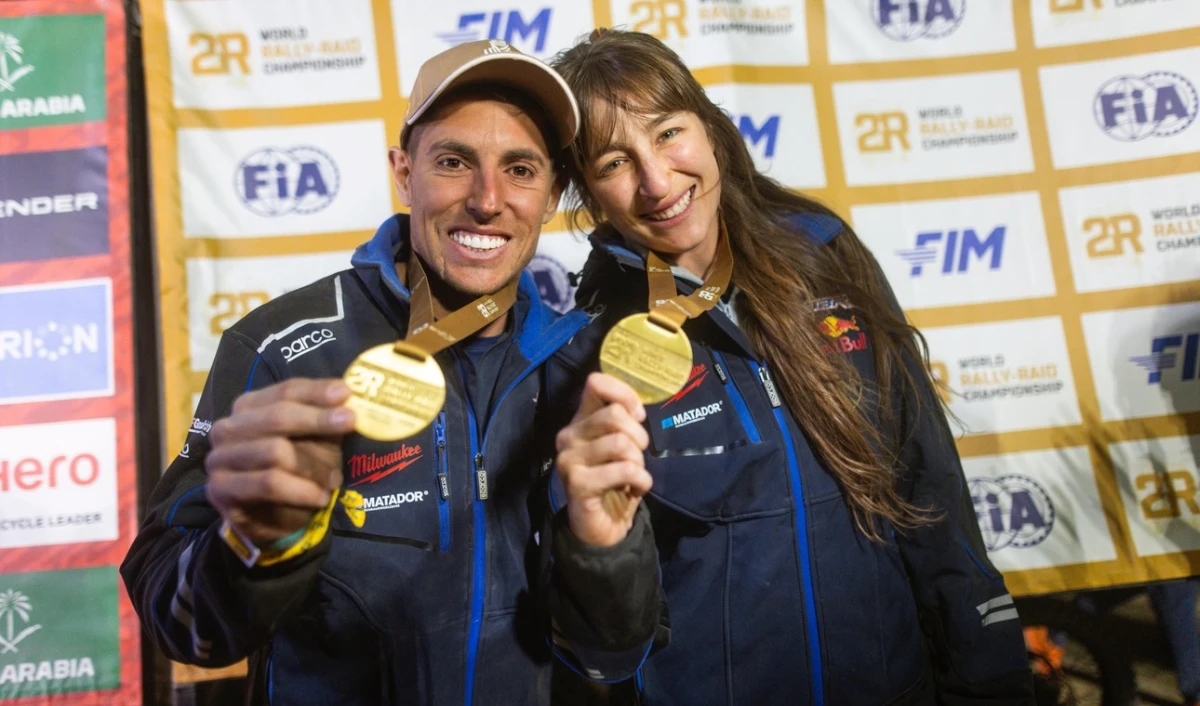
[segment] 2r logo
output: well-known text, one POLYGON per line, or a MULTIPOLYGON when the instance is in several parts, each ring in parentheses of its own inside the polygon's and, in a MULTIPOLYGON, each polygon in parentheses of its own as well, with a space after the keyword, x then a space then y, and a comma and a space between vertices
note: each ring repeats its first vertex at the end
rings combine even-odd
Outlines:
POLYGON ((1139 492, 1150 488, 1150 493, 1139 501, 1143 515, 1148 520, 1158 520, 1182 517, 1182 509, 1185 505, 1190 515, 1200 515, 1200 505, 1196 497, 1197 489, 1195 478, 1191 472, 1184 470, 1149 473, 1135 477, 1135 487, 1139 492))
POLYGON ((858 148, 861 153, 894 152, 898 143, 901 150, 910 152, 911 148, 908 136, 909 124, 907 115, 899 111, 878 113, 861 113, 855 116, 855 128, 861 130, 858 136, 858 148))
POLYGON ((209 307, 217 312, 210 320, 210 334, 218 336, 257 307, 269 301, 271 297, 266 291, 248 291, 246 292, 216 292, 209 296, 209 307))
MULTIPOLYGON (((1049 0, 1051 13, 1077 12, 1082 10, 1089 4, 1089 0, 1049 0)), ((1102 9, 1102 0, 1090 0, 1090 3, 1093 9, 1102 9)))
POLYGON ((385 380, 384 373, 360 365, 355 365, 346 373, 346 384, 356 394, 371 399, 377 395, 385 380))
POLYGON ((936 360, 931 360, 929 366, 929 370, 939 396, 945 404, 949 404, 951 395, 949 370, 944 362, 936 360))
POLYGON ((200 44, 201 50, 192 58, 191 67, 194 75, 230 75, 235 64, 243 75, 251 74, 248 60, 250 49, 248 37, 243 33, 232 33, 212 34, 196 32, 189 36, 189 45, 194 47, 200 44))
POLYGON ((1120 214, 1115 216, 1105 217, 1095 217, 1085 220, 1082 227, 1085 233, 1089 238, 1087 242, 1087 252, 1090 259, 1125 255, 1128 249, 1140 254, 1144 251, 1140 241, 1141 230, 1140 219, 1134 214, 1120 214))
POLYGON ((636 16, 632 31, 648 33, 660 40, 669 40, 672 27, 677 38, 686 38, 688 34, 685 23, 686 19, 686 5, 684 0, 637 0, 630 5, 630 13, 636 16))

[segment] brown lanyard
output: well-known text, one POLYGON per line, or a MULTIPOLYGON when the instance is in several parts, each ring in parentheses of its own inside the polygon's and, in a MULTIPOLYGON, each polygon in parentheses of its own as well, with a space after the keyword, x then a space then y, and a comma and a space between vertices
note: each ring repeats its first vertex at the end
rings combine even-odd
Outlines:
POLYGON ((688 295, 678 295, 675 278, 670 266, 651 250, 647 256, 647 272, 649 292, 649 317, 651 321, 671 331, 679 330, 685 321, 699 316, 713 308, 729 285, 732 271, 733 259, 724 221, 719 220, 719 233, 717 250, 711 273, 704 283, 688 295))
POLYGON ((400 353, 412 353, 406 347, 414 348, 421 353, 431 356, 460 341, 471 336, 508 311, 515 303, 519 277, 515 278, 506 286, 494 294, 485 294, 467 305, 448 314, 433 297, 427 276, 419 259, 414 250, 409 257, 407 278, 410 282, 410 311, 407 337, 395 343, 395 350, 400 353), (435 316, 435 306, 438 311, 442 316, 435 316))

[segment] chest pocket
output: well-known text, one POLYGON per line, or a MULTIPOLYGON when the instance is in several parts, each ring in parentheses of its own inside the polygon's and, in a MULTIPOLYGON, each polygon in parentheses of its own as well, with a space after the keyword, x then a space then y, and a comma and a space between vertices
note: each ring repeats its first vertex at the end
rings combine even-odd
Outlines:
POLYGON ((647 408, 647 423, 651 440, 646 466, 655 480, 651 495, 662 504, 690 518, 707 522, 733 521, 787 508, 786 468, 776 443, 764 440, 750 411, 747 393, 758 394, 757 390, 741 390, 752 384, 748 369, 740 359, 728 358, 693 341, 693 370, 688 382, 678 394, 665 402, 647 408), (736 375, 729 365, 739 365, 736 375))
POLYGON ((440 417, 431 427, 415 437, 394 443, 375 442, 357 436, 344 447, 343 487, 360 493, 364 498, 365 522, 361 528, 355 527, 343 512, 334 513, 333 531, 342 537, 410 546, 425 551, 448 550, 448 509, 441 493, 441 472, 445 464, 445 443, 438 443, 438 431, 443 423, 440 417))

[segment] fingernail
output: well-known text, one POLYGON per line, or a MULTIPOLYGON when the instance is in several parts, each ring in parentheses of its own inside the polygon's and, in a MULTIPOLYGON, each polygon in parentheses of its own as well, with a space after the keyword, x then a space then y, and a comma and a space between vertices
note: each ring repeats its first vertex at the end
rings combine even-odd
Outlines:
POLYGON ((637 408, 635 417, 637 421, 641 422, 646 419, 646 411, 643 405, 639 405, 637 408))
POLYGON ((350 409, 344 408, 340 408, 330 412, 330 420, 333 425, 340 426, 345 426, 351 423, 353 419, 353 413, 350 409))
POLYGON ((327 485, 331 488, 336 488, 340 487, 342 479, 341 475, 341 471, 337 469, 334 469, 330 471, 329 479, 327 485))
POLYGON ((329 386, 327 390, 327 398, 331 401, 337 401, 347 396, 350 391, 348 387, 344 383, 339 381, 329 386))

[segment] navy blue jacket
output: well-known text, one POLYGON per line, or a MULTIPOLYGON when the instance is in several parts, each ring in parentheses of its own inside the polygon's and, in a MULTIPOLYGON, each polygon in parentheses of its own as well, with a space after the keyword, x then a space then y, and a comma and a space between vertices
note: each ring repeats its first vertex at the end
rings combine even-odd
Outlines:
POLYGON ((407 216, 394 216, 354 255, 352 268, 278 298, 252 312, 224 334, 183 452, 174 460, 151 497, 146 518, 121 570, 133 602, 152 641, 174 660, 215 668, 250 656, 256 703, 365 706, 383 704, 548 704, 551 665, 543 613, 530 595, 540 555, 534 539, 544 521, 543 454, 532 443, 544 382, 542 363, 588 322, 582 312, 561 317, 541 302, 531 277, 522 274, 512 328, 515 344, 500 372, 491 413, 472 409, 464 393, 459 355, 453 348, 436 356, 448 380, 445 407, 431 428, 404 442, 382 443, 351 434, 344 443, 344 483, 367 498, 366 525, 356 529, 339 510, 326 540, 302 556, 279 565, 246 569, 218 537, 219 515, 206 500, 204 461, 211 422, 228 414, 237 395, 292 377, 339 377, 360 351, 404 336, 409 299, 393 264, 407 252, 407 216))
MULTIPOLYGON (((903 497, 945 513, 942 521, 902 535, 888 529, 886 542, 871 542, 855 529, 847 501, 775 389, 771 373, 734 321, 716 309, 684 325, 693 346, 693 370, 687 385, 672 400, 647 408, 651 444, 645 459, 655 484, 647 501, 653 528, 634 541, 656 543, 666 604, 656 648, 647 658, 628 644, 606 644, 560 625, 560 656, 589 677, 606 682, 633 678, 645 704, 731 705, 1029 704, 1031 688, 1020 623, 1003 580, 986 556, 952 436, 931 388, 912 391, 900 404, 903 447, 896 481, 903 497), (596 650, 606 648, 607 659, 596 658, 596 650)), ((595 239, 576 300, 595 320, 551 361, 548 376, 575 379, 561 387, 578 387, 580 377, 595 369, 601 339, 615 321, 646 308, 647 290, 643 259, 618 243, 595 239)), ((871 328, 851 303, 829 298, 812 304, 828 324, 830 354, 848 356, 869 388, 875 378, 871 328)), ((791 219, 797 230, 826 247, 842 230, 842 222, 829 216, 803 215, 791 219)), ((632 636, 646 613, 644 605, 625 631, 632 636)), ((563 501, 561 483, 552 483, 556 506, 563 501)), ((691 292, 695 285, 677 278, 680 291, 691 292)), ((621 610, 605 605, 606 621, 621 610)))

